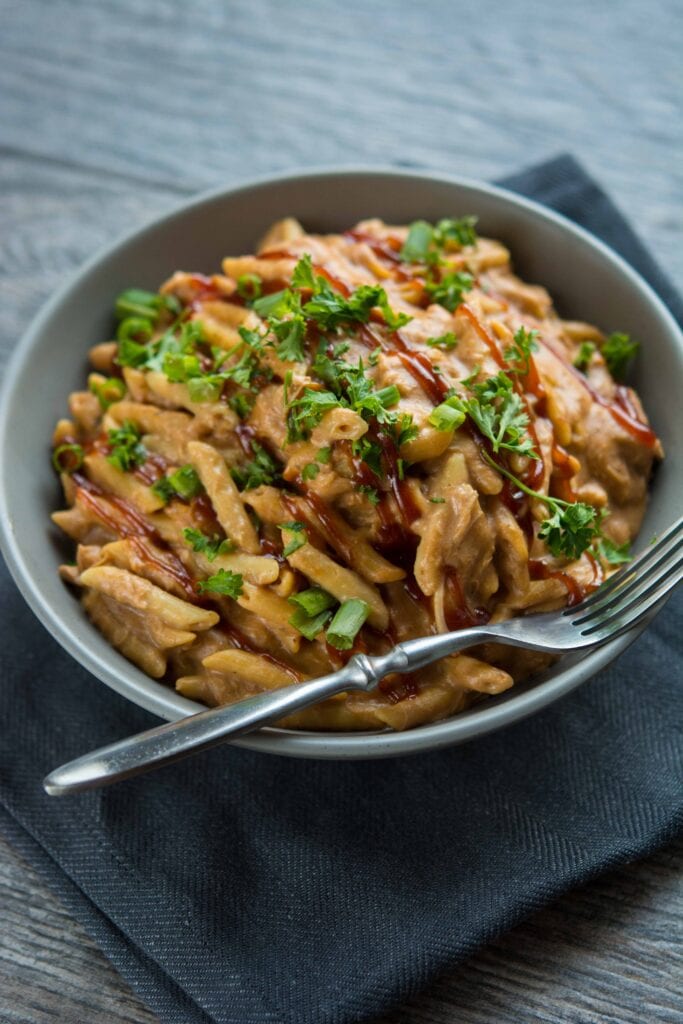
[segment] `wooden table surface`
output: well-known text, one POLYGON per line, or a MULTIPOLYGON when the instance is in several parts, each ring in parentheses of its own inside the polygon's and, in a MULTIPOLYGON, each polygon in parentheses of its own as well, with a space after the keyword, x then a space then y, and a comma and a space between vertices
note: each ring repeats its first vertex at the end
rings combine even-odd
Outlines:
MULTIPOLYGON (((382 0, 226 3, 117 0, 5 0, 0 6, 0 352, 4 359, 43 300, 94 250, 197 190, 275 171, 307 166, 405 163, 490 179, 570 149, 608 189, 680 287, 683 283, 683 134, 681 130, 683 7, 675 0, 554 3, 543 0, 434 0, 428 5, 382 0)), ((441 979, 430 991, 388 1014, 381 1024, 487 1024, 494 1022, 682 1022, 680 843, 607 875, 542 911, 441 979)), ((80 928, 9 845, 0 843, 0 1019, 17 1024, 150 1022, 154 1019, 80 928)))

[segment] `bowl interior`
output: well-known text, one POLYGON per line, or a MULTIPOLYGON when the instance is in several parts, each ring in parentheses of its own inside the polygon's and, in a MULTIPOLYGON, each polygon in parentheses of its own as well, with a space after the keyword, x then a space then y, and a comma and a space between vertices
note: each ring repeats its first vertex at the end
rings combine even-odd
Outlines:
MULTIPOLYGON (((195 711, 200 707, 144 675, 116 652, 89 623, 80 608, 55 572, 66 551, 62 537, 49 523, 49 513, 60 505, 60 491, 49 461, 49 441, 55 421, 66 414, 67 393, 84 385, 89 346, 111 335, 113 298, 131 284, 154 289, 176 269, 214 272, 224 255, 250 252, 270 223, 288 214, 299 218, 310 231, 336 231, 373 215, 395 223, 470 213, 478 214, 480 232, 503 240, 512 251, 515 268, 524 279, 547 286, 562 314, 595 323, 606 330, 626 330, 643 343, 632 378, 668 454, 657 472, 640 544, 673 521, 678 512, 683 446, 674 445, 683 371, 683 341, 674 321, 654 294, 624 262, 594 239, 556 215, 504 191, 483 185, 402 172, 346 172, 313 173, 275 180, 200 198, 132 235, 90 262, 64 290, 52 299, 26 333, 8 369, 0 414, 0 517, 3 529, 2 548, 13 575, 36 614, 67 650, 98 677, 135 702, 170 720, 195 711)), ((445 745, 487 732, 547 704, 582 681, 623 650, 630 640, 623 638, 581 659, 564 660, 544 675, 452 719, 403 734, 317 734, 268 729, 240 741, 247 746, 298 756, 357 757, 384 756, 445 745)))

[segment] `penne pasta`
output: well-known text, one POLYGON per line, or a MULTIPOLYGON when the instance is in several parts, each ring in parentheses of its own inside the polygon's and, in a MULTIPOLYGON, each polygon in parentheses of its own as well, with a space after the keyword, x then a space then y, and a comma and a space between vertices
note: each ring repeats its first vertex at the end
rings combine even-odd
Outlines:
MULTIPOLYGON (((516 277, 506 245, 477 235, 474 218, 445 213, 439 222, 399 226, 368 218, 341 234, 311 235, 291 216, 272 225, 255 253, 225 257, 219 274, 178 271, 155 293, 130 288, 116 299, 116 339, 93 346, 87 386, 68 397, 69 417, 58 421, 53 436, 53 464, 61 482, 65 507, 51 519, 75 544, 74 561, 59 567, 64 583, 76 589, 92 622, 125 657, 186 697, 213 706, 338 670, 350 656, 383 654, 406 639, 567 606, 589 593, 625 559, 642 520, 652 465, 664 454, 636 394, 617 380, 637 347, 627 335, 558 316, 547 289, 516 277)), ((546 656, 484 643, 473 655, 450 656, 414 675, 389 677, 373 692, 349 692, 285 718, 288 728, 373 731, 412 728, 450 716, 548 666, 546 656)))

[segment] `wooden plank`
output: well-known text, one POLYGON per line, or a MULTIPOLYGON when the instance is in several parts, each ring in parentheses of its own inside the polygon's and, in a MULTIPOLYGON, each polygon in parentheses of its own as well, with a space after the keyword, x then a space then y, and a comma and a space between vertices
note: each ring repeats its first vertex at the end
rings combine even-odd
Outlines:
POLYGON ((3 143, 21 150, 164 184, 169 188, 200 188, 285 168, 336 163, 413 163, 487 179, 569 148, 611 189, 639 226, 654 226, 659 255, 683 272, 680 244, 683 140, 680 129, 682 5, 675 0, 658 0, 655 11, 638 0, 620 0, 619 9, 582 0, 566 5, 533 3, 454 4, 437 0, 428 7, 389 0, 283 4, 275 0, 223 5, 201 0, 182 5, 166 0, 94 4, 86 0, 25 0, 10 7, 0 34, 0 94, 3 98, 3 143))

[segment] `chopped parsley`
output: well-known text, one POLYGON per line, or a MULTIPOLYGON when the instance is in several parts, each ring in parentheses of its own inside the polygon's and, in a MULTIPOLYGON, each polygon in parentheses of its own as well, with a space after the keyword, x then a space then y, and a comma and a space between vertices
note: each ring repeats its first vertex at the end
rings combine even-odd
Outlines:
POLYGON ((392 407, 398 403, 401 397, 398 388, 393 384, 375 391, 374 383, 366 374, 362 358, 355 366, 338 359, 331 359, 319 350, 313 365, 314 372, 330 385, 331 390, 315 390, 307 387, 302 394, 288 405, 288 442, 306 438, 327 413, 335 408, 349 408, 364 418, 400 430, 411 430, 412 418, 392 412, 392 407))
POLYGON ((425 290, 433 302, 441 305, 452 313, 462 303, 464 294, 472 289, 474 282, 472 275, 463 271, 445 273, 440 280, 428 280, 425 284, 425 290))
POLYGON ((596 346, 594 342, 590 341, 583 341, 580 345, 579 350, 573 362, 574 367, 585 374, 589 367, 593 355, 596 350, 596 346))
POLYGON ((484 458, 492 467, 505 476, 527 495, 543 502, 551 513, 540 525, 538 536, 544 540, 552 554, 557 557, 565 557, 571 560, 578 559, 582 553, 592 546, 593 542, 601 538, 601 525, 605 512, 583 502, 569 502, 547 495, 542 494, 530 488, 517 477, 484 452, 484 458))
POLYGON ((437 504, 441 504, 445 503, 445 498, 441 497, 430 497, 429 499, 430 503, 437 504))
POLYGON ((136 424, 129 420, 125 420, 121 427, 108 431, 107 439, 111 450, 106 459, 119 470, 123 472, 129 471, 142 464, 146 459, 147 452, 141 442, 141 433, 136 424))
POLYGON ((514 387, 512 379, 501 370, 497 376, 489 378, 481 384, 468 384, 473 396, 465 399, 453 395, 445 404, 462 410, 472 419, 480 431, 491 443, 494 453, 502 450, 539 459, 539 455, 534 449, 532 440, 528 433, 529 419, 523 400, 514 387))
POLYGON ((459 340, 453 332, 448 332, 436 337, 431 337, 426 340, 426 344, 431 347, 435 347, 447 350, 451 350, 457 346, 459 340))
POLYGON ((235 482, 242 491, 252 490, 262 485, 271 485, 278 484, 281 478, 279 465, 263 446, 254 440, 251 440, 251 448, 255 458, 241 466, 234 466, 230 471, 235 482))
POLYGON ((611 565, 616 565, 628 563, 632 560, 631 547, 629 541, 619 546, 608 538, 603 536, 598 541, 596 546, 599 556, 606 562, 611 565))
POLYGON ((320 471, 320 466, 314 462, 310 462, 305 465, 302 470, 301 476, 304 481, 307 481, 315 479, 320 471))
POLYGON ((376 506, 379 504, 380 498, 379 494, 376 488, 370 486, 365 484, 358 485, 358 492, 364 495, 372 505, 376 506))
POLYGON ((615 379, 623 379, 629 364, 639 349, 639 343, 632 340, 627 333, 613 332, 608 337, 602 346, 601 351, 609 371, 615 379))
POLYGON ((217 573, 202 581, 199 581, 197 586, 200 593, 211 593, 222 596, 226 596, 236 599, 242 595, 243 591, 243 576, 230 570, 219 569, 217 573))
POLYGON ((234 550, 235 546, 234 542, 227 538, 222 538, 215 536, 210 537, 196 529, 186 527, 183 531, 183 536, 194 552, 203 554, 209 562, 213 562, 219 555, 228 553, 234 550))
POLYGON ((508 363, 509 372, 522 376, 528 375, 530 369, 531 353, 538 350, 538 330, 527 330, 521 325, 514 335, 512 344, 505 349, 504 356, 508 363))
POLYGON ((204 490, 197 473, 190 464, 186 464, 169 474, 158 479, 152 486, 151 491, 165 503, 176 497, 188 501, 197 496, 204 490))
POLYGON ((339 650, 347 650, 352 648, 354 640, 370 613, 370 606, 365 602, 358 599, 352 599, 341 604, 334 616, 326 632, 326 639, 329 644, 339 650))
POLYGON ((414 221, 409 228, 408 235, 400 253, 402 259, 407 262, 435 264, 441 261, 441 251, 458 250, 466 246, 474 245, 477 241, 476 226, 477 218, 473 216, 466 216, 458 219, 446 218, 440 220, 434 226, 423 220, 414 221))

